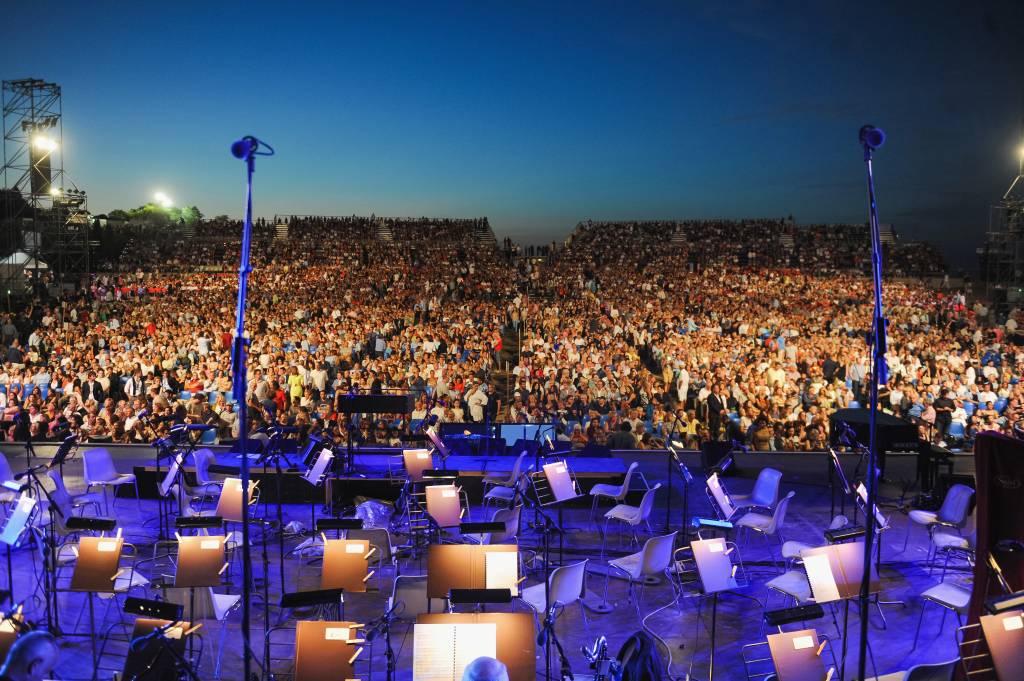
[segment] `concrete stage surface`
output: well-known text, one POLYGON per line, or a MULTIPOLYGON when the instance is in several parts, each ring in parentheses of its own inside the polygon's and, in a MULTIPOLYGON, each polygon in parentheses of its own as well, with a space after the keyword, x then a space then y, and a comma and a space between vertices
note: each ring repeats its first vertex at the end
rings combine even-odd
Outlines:
MULTIPOLYGON (((916 649, 912 645, 922 606, 919 594, 940 581, 941 569, 931 571, 926 563, 930 538, 920 526, 910 527, 909 544, 903 548, 908 519, 895 504, 915 478, 915 455, 890 455, 882 497, 893 502, 882 507, 895 527, 882 534, 882 598, 887 601, 904 601, 906 605, 883 605, 870 611, 869 634, 876 669, 869 666, 869 677, 904 670, 917 663, 948 660, 956 656, 955 636, 956 618, 931 604, 926 611, 916 649)), ((768 464, 785 471, 782 493, 796 492, 780 534, 786 539, 824 545, 822 530, 830 522, 831 503, 826 458, 819 454, 738 454, 739 475, 725 479, 732 494, 748 493, 759 468, 768 464)), ((660 608, 645 624, 668 645, 659 649, 674 678, 708 678, 710 606, 698 615, 697 598, 683 598, 675 606, 671 588, 663 581, 643 588, 640 604, 641 617, 660 608)), ((108 600, 95 601, 96 623, 90 630, 87 601, 81 593, 62 592, 59 596, 61 629, 83 635, 62 637, 58 679, 92 679, 91 636, 104 648, 97 679, 109 679, 122 664, 128 647, 117 622, 133 620, 108 600)), ((612 610, 606 615, 574 605, 563 610, 554 626, 578 679, 592 675, 579 649, 606 635, 613 656, 628 637, 641 628, 641 618, 629 600, 626 581, 610 579, 607 588, 612 610)), ((763 640, 760 605, 747 598, 723 594, 718 607, 715 679, 745 680, 741 646, 763 640)), ((602 522, 589 520, 589 501, 563 510, 563 559, 566 563, 589 557, 593 569, 587 580, 588 604, 598 603, 606 582, 601 558, 602 522)), ((143 560, 153 557, 157 537, 156 500, 119 496, 110 511, 143 560)), ((753 535, 745 542, 738 547, 751 579, 741 593, 764 603, 767 581, 784 571, 777 544, 753 535)), ((636 459, 651 483, 667 483, 664 452, 617 452, 602 464, 581 463, 581 484, 619 480, 626 465, 636 459)), ((41 601, 33 598, 41 565, 36 548, 23 547, 12 554, 15 599, 28 599, 28 619, 37 623, 45 619, 41 601)), ((346 596, 346 619, 366 623, 381 615, 391 591, 394 568, 388 567, 370 581, 370 592, 346 596)), ((285 534, 284 582, 286 591, 311 590, 319 587, 319 566, 292 550, 307 538, 298 534, 285 534)), ((472 505, 472 520, 486 519, 473 478, 509 469, 512 457, 458 462, 472 505)), ((240 613, 230 614, 223 629, 222 679, 241 679, 240 613)), ((399 621, 392 629, 399 679, 412 679, 412 625, 399 621)), ((213 679, 222 625, 212 620, 204 625, 200 679, 213 679)), ((377 638, 355 665, 360 679, 385 679, 384 638, 377 638)), ((278 541, 272 534, 267 540, 272 624, 279 624, 280 575, 278 541)), ((124 473, 152 465, 152 447, 111 448, 117 468, 124 473)), ((528 561, 540 549, 540 536, 531 528, 534 512, 524 510, 519 544, 528 561)), ((252 602, 252 644, 257 660, 263 657, 264 616, 262 599, 252 602)), ((690 515, 711 516, 700 474, 687 495, 690 515)), ((613 529, 606 540, 606 559, 636 550, 628 533, 613 529)), ((855 677, 858 617, 851 608, 846 679, 855 677)), ((284 522, 297 521, 310 529, 310 503, 284 503, 284 522)), ((678 477, 674 482, 669 529, 681 530, 683 494, 678 477)), ((656 535, 665 530, 667 490, 660 490, 651 520, 656 535)), ((84 491, 80 456, 64 467, 71 491, 84 491)), ((262 536, 257 530, 252 551, 254 573, 259 582, 264 574, 262 536)), ((425 574, 426 558, 400 558, 400 575, 425 574)), ((7 443, 2 447, 14 472, 25 468, 24 449, 7 443)), ((945 581, 969 587, 969 574, 958 561, 945 575, 945 581)), ((227 585, 216 590, 221 593, 239 593, 240 550, 227 585)), ((831 615, 807 625, 832 638, 839 636, 831 615)), ((956 473, 973 473, 973 458, 957 456, 956 473)), ((159 579, 159 561, 138 567, 149 580, 159 579)), ((537 584, 543 576, 539 560, 528 575, 527 584, 537 584)), ((537 651, 537 678, 544 678, 543 649, 537 651)), ((699 453, 687 452, 683 459, 699 469, 699 453)), ((852 474, 858 457, 845 455, 844 467, 852 474)), ((276 518, 276 505, 270 504, 258 514, 276 518)), ((0 589, 6 589, 6 562, 1 562, 0 589)), ((39 444, 35 453, 46 458, 53 448, 39 444)), ((776 592, 769 607, 783 607, 783 600, 776 592)), ((514 610, 532 612, 523 603, 514 603, 514 610)), ((508 610, 510 606, 488 606, 488 610, 508 610)), ((312 612, 298 611, 298 618, 314 616, 312 612)))

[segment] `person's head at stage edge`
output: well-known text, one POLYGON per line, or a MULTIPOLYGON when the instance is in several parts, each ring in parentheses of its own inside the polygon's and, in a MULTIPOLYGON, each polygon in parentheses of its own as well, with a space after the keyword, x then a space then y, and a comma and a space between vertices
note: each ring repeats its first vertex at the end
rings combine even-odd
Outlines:
POLYGON ((509 681, 508 671, 506 665, 498 660, 490 657, 483 656, 477 658, 471 662, 465 669, 462 676, 462 681, 509 681))
POLYGON ((50 677, 59 660, 59 650, 56 639, 50 633, 43 631, 35 631, 23 635, 15 641, 0 669, 0 681, 41 681, 50 677))

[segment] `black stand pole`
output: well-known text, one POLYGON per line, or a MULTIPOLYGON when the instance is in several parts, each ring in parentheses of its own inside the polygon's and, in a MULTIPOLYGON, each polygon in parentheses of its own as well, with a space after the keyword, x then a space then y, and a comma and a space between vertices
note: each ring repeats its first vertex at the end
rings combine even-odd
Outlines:
POLYGON ((709 681, 713 681, 715 661, 716 635, 718 596, 718 591, 712 595, 712 621, 710 637, 709 664, 709 681))
MULTIPOLYGON (((874 188, 872 159, 873 151, 883 145, 886 135, 879 129, 868 125, 861 128, 859 138, 863 149, 867 175, 870 226, 872 246, 872 266, 874 298, 872 371, 870 390, 870 438, 868 456, 867 487, 867 512, 871 514, 876 505, 878 478, 878 449, 877 426, 879 385, 887 383, 888 373, 885 357, 886 347, 887 320, 884 316, 882 293, 882 252, 877 207, 874 188)), ((863 576, 859 595, 860 631, 858 666, 858 680, 864 681, 866 673, 866 663, 872 551, 876 533, 874 518, 865 519, 866 527, 863 576)))
MULTIPOLYGON (((249 502, 248 416, 246 359, 248 340, 245 336, 245 315, 249 274, 251 273, 250 254, 252 227, 252 178, 254 171, 254 162, 260 143, 256 138, 249 136, 234 143, 231 149, 234 157, 245 160, 247 174, 245 219, 243 228, 236 311, 236 322, 232 352, 233 396, 240 407, 238 416, 241 458, 240 475, 241 481, 243 581, 242 590, 242 605, 243 681, 250 681, 252 657, 250 635, 252 577, 249 518, 248 510, 249 502)), ((268 146, 269 152, 258 152, 262 155, 273 155, 273 149, 268 146)))

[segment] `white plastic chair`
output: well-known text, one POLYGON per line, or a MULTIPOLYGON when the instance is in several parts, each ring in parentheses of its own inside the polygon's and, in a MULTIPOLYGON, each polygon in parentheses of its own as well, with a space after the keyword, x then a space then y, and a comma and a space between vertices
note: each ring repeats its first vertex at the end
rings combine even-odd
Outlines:
POLYGON ((195 469, 196 486, 185 485, 185 492, 191 499, 199 501, 199 508, 202 509, 208 499, 219 495, 224 483, 220 480, 214 480, 210 477, 209 470, 210 465, 215 461, 215 454, 209 448, 203 448, 193 452, 193 458, 195 469))
MULTIPOLYGON (((660 575, 664 576, 675 590, 675 583, 668 571, 674 564, 674 545, 677 532, 649 538, 640 551, 626 556, 608 561, 609 571, 615 570, 625 575, 629 584, 629 597, 636 607, 638 617, 640 614, 640 604, 645 578, 660 575), (635 584, 640 584, 641 593, 635 593, 635 584)), ((603 603, 607 604, 607 595, 608 581, 606 576, 603 603)))
MULTIPOLYGON (((54 489, 51 493, 60 509, 68 508, 73 513, 77 511, 81 512, 86 508, 91 507, 95 515, 99 515, 101 502, 105 501, 103 496, 96 493, 72 494, 68 491, 59 469, 52 469, 47 472, 47 476, 54 485, 54 489)), ((46 501, 44 498, 44 506, 46 501)))
POLYGON ((515 501, 517 496, 521 498, 524 494, 529 483, 529 478, 525 473, 521 473, 512 486, 495 485, 490 488, 483 497, 483 508, 486 510, 488 506, 492 504, 510 507, 515 501))
POLYGON ((783 474, 779 471, 769 467, 765 467, 759 473, 750 495, 731 495, 732 500, 737 508, 759 508, 770 510, 774 508, 779 499, 780 489, 783 474))
POLYGON ((467 534, 463 536, 470 541, 479 544, 518 543, 518 535, 522 505, 517 505, 510 509, 498 509, 492 515, 490 521, 495 522, 503 522, 506 528, 502 531, 479 534, 467 534))
POLYGON ((918 509, 909 510, 906 535, 903 550, 905 551, 908 545, 911 527, 915 524, 927 527, 940 523, 946 526, 958 528, 962 527, 966 521, 971 500, 975 492, 971 487, 955 483, 948 491, 939 510, 935 512, 918 509))
POLYGON ((638 507, 622 503, 618 504, 606 513, 603 531, 601 555, 603 557, 609 521, 614 520, 623 523, 630 528, 633 542, 638 542, 636 535, 636 528, 642 524, 647 528, 648 534, 654 534, 648 522, 653 508, 655 495, 662 483, 658 483, 645 492, 638 507))
POLYGON ((576 563, 556 568, 551 571, 548 583, 548 599, 545 601, 545 587, 544 582, 521 589, 519 598, 531 608, 539 625, 552 607, 556 608, 555 619, 569 604, 578 603, 584 625, 588 627, 589 623, 582 599, 584 595, 587 559, 576 563))
POLYGON ((510 473, 507 477, 500 475, 489 475, 484 477, 482 481, 485 493, 490 486, 514 487, 522 472, 522 467, 525 460, 528 455, 528 451, 524 450, 519 455, 516 460, 510 473))
MULTIPOLYGON (((791 540, 787 540, 782 543, 781 553, 786 565, 787 569, 798 564, 802 564, 802 554, 804 551, 822 546, 822 544, 807 544, 802 542, 791 540)), ((837 514, 832 520, 826 530, 828 531, 840 529, 849 525, 849 520, 845 515, 837 514)))
POLYGON ((765 540, 770 556, 774 563, 774 552, 768 537, 775 537, 780 545, 780 549, 784 545, 781 532, 781 528, 784 522, 787 509, 790 501, 795 496, 795 492, 790 491, 776 506, 772 514, 768 515, 752 512, 748 512, 737 520, 735 524, 737 528, 744 528, 747 532, 752 531, 761 535, 765 540))
MULTIPOLYGON (((593 521, 596 511, 598 503, 601 498, 611 499, 616 504, 624 503, 630 489, 631 480, 634 473, 639 466, 639 462, 633 462, 628 467, 621 485, 614 485, 602 483, 593 485, 589 493, 593 498, 590 516, 591 523, 593 521)), ((645 485, 648 489, 650 485, 645 485)))
POLYGON ((84 475, 87 487, 87 491, 96 485, 102 488, 105 507, 105 512, 109 512, 109 501, 107 495, 107 488, 130 484, 134 487, 137 501, 141 512, 141 506, 136 477, 134 474, 124 474, 118 473, 113 463, 110 453, 106 449, 99 448, 86 451, 83 456, 84 470, 84 475))

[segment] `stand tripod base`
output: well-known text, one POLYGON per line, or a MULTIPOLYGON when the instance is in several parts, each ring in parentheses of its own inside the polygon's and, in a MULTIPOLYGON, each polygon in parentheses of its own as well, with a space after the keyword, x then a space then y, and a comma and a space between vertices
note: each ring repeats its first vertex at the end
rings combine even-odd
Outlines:
POLYGON ((602 598, 593 593, 588 591, 586 595, 581 600, 582 604, 589 610, 598 614, 607 614, 613 611, 613 605, 602 598))

